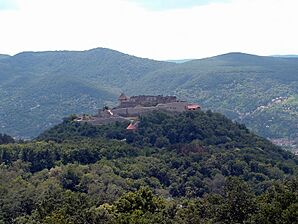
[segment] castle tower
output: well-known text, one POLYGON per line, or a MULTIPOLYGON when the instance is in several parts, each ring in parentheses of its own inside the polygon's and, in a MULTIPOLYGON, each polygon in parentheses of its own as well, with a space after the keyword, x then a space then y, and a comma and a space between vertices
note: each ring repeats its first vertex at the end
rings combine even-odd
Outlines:
POLYGON ((121 104, 121 102, 125 102, 129 100, 129 97, 128 97, 123 93, 122 92, 118 99, 120 102, 121 104))
POLYGON ((124 93, 120 93, 122 94, 118 97, 118 100, 120 104, 120 106, 124 104, 122 103, 125 103, 129 101, 129 97, 127 97, 124 93))

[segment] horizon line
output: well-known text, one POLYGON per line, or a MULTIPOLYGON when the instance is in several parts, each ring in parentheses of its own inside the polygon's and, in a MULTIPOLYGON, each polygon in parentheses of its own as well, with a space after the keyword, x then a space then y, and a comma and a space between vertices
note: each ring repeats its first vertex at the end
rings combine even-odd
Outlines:
MULTIPOLYGON (((60 50, 29 50, 21 51, 12 55, 11 54, 3 53, 0 52, 0 56, 14 57, 20 54, 27 53, 36 53, 57 52, 85 52, 100 49, 104 49, 109 50, 128 55, 135 57, 159 61, 171 62, 178 63, 174 61, 183 61, 187 62, 188 61, 197 60, 215 57, 223 55, 232 54, 242 54, 255 56, 264 57, 276 57, 293 58, 298 57, 298 53, 296 54, 290 53, 280 54, 262 55, 238 51, 233 51, 207 56, 200 57, 196 58, 176 58, 162 59, 158 59, 140 56, 135 55, 110 48, 104 47, 96 47, 94 48, 82 50, 66 50, 68 49, 60 50)), ((184 62, 179 62, 182 63, 184 62)))

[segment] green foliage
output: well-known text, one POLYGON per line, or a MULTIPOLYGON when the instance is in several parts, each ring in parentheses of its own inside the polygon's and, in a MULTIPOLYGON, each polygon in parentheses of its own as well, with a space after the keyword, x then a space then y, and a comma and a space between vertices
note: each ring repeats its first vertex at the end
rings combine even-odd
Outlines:
POLYGON ((225 201, 221 209, 218 221, 222 221, 224 223, 244 223, 252 218, 251 216, 257 212, 257 207, 255 202, 255 198, 248 185, 239 179, 235 178, 228 178, 226 186, 226 194, 225 201))
POLYGON ((0 132, 5 132, 17 137, 27 138, 31 138, 36 136, 43 131, 60 122, 63 117, 73 113, 79 114, 88 113, 86 114, 94 113, 104 105, 114 105, 122 85, 128 83, 133 79, 137 78, 144 74, 166 66, 170 64, 151 60, 134 57, 111 50, 102 48, 82 52, 61 51, 59 52, 26 52, 18 54, 14 56, 1 59, 0 68, 0 108, 4 108, 0 110, 0 132))
POLYGON ((165 202, 164 200, 153 195, 153 193, 150 189, 146 188, 142 188, 135 192, 129 192, 120 197, 114 204, 115 210, 112 212, 116 213, 116 217, 114 221, 116 223, 125 223, 129 224, 144 223, 156 223, 162 210, 163 210, 165 206, 165 202))
POLYGON ((54 127, 44 132, 36 138, 39 140, 44 140, 49 141, 62 142, 65 140, 75 140, 77 141, 83 138, 96 138, 101 137, 121 139, 125 137, 123 130, 127 127, 128 123, 122 122, 124 123, 116 122, 117 123, 101 126, 94 126, 87 123, 80 123, 73 121, 72 117, 68 117, 64 119, 62 124, 54 126, 54 127))
POLYGON ((297 181, 298 162, 297 157, 250 132, 245 126, 234 123, 222 115, 208 111, 179 114, 157 113, 150 114, 141 118, 138 131, 128 132, 125 124, 118 124, 96 127, 75 122, 71 119, 67 119, 61 124, 45 132, 35 141, 0 145, 0 223, 80 223, 84 224, 103 223, 113 224, 150 223, 180 224, 195 223, 297 223, 298 179, 297 181))
POLYGON ((1 134, 0 132, 0 145, 3 144, 14 143, 15 142, 13 138, 10 136, 5 134, 1 134))
MULTIPOLYGON (((148 146, 154 146, 159 148, 175 146, 175 150, 191 150, 203 152, 214 147, 224 149, 229 149, 245 151, 252 155, 247 155, 246 160, 249 162, 251 156, 256 153, 263 157, 262 153, 270 153, 272 159, 277 159, 283 157, 284 159, 293 158, 292 154, 285 151, 266 140, 252 133, 243 125, 233 122, 219 113, 198 111, 194 112, 187 112, 180 114, 174 114, 161 112, 157 112, 141 117, 137 132, 125 131, 127 123, 119 123, 102 126, 94 126, 84 123, 83 124, 76 122, 66 121, 45 132, 38 137, 37 140, 62 142, 68 140, 78 140, 87 137, 91 139, 101 137, 112 139, 124 140, 128 143, 139 147, 148 146), (177 145, 191 143, 196 142, 193 148, 183 148, 184 146, 177 147, 177 145)), ((240 172, 243 174, 244 170, 241 171, 243 164, 233 164, 230 168, 231 172, 240 172)), ((282 169, 287 172, 292 172, 290 167, 285 166, 282 169)))
POLYGON ((298 207, 298 190, 297 179, 295 180, 291 180, 286 182, 285 184, 277 183, 258 199, 260 205, 259 212, 255 215, 256 219, 261 223, 266 223, 279 224, 283 223, 287 224, 296 223, 298 222, 297 205, 298 207))
MULTIPOLYGON (((176 95, 181 99, 199 103, 205 108, 224 113, 230 118, 245 124, 255 132, 265 137, 276 138, 284 138, 297 141, 297 97, 298 93, 297 85, 298 58, 288 58, 262 57, 238 53, 232 53, 206 59, 189 61, 181 64, 161 62, 129 56, 112 50, 100 48, 82 52, 28 52, 9 57, 2 57, 0 65, 0 122, 0 132, 8 133, 16 137, 26 138, 36 136, 44 130, 60 122, 62 118, 72 113, 96 113, 96 109, 107 105, 112 106, 116 104, 117 95, 123 91, 129 94, 169 94, 176 95), (272 100, 280 97, 284 97, 282 102, 272 103, 272 100)), ((167 144, 159 139, 158 144, 167 144)))

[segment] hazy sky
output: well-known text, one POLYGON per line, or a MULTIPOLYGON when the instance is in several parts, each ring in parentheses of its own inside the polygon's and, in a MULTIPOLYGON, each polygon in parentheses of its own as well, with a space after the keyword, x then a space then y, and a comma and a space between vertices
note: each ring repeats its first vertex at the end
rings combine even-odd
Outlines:
POLYGON ((0 53, 13 54, 23 51, 68 50, 84 50, 99 47, 106 47, 137 56, 156 59, 175 59, 200 58, 230 52, 244 52, 262 55, 285 54, 298 54, 298 0, 0 0, 0 53))

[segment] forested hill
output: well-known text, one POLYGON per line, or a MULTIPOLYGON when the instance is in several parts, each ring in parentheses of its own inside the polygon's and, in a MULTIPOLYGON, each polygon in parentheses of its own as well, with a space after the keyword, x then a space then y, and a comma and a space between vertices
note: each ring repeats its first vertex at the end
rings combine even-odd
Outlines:
POLYGON ((34 141, 16 144, 0 145, 0 223, 91 223, 125 224, 150 223, 184 224, 191 223, 281 223, 291 224, 297 222, 298 181, 297 177, 298 167, 298 160, 296 156, 274 145, 267 140, 252 133, 244 126, 233 122, 221 114, 199 111, 180 114, 154 113, 141 117, 138 129, 133 132, 126 130, 127 124, 121 123, 103 126, 93 126, 76 122, 70 117, 62 123, 43 133, 34 141))
POLYGON ((263 136, 273 138, 287 138, 291 140, 297 140, 298 101, 298 58, 264 57, 240 53, 231 53, 209 58, 189 61, 181 64, 138 58, 108 49, 100 48, 81 52, 64 51, 60 52, 26 52, 0 60, 0 108, 0 131, 16 136, 29 137, 36 136, 42 131, 60 122, 62 118, 72 113, 95 113, 96 109, 106 105, 115 105, 117 97, 122 91, 129 95, 150 94, 156 95, 160 94, 175 95, 179 98, 199 103, 206 109, 210 109, 224 113, 229 117, 245 124, 254 131, 263 136))
POLYGON ((0 144, 5 144, 12 143, 16 142, 14 140, 11 136, 5 134, 1 134, 0 132, 0 144))
POLYGON ((166 67, 170 63, 160 62, 131 56, 109 49, 100 48, 81 52, 67 51, 45 52, 24 52, 11 57, 5 58, 0 61, 0 131, 16 136, 26 138, 36 136, 42 131, 60 122, 62 118, 72 113, 94 113, 96 109, 108 104, 115 103, 123 85, 129 83, 133 80, 137 79, 142 75, 155 70, 166 67))
POLYGON ((297 157, 290 153, 273 144, 269 141, 251 132, 242 124, 235 123, 223 115, 218 113, 197 111, 195 112, 187 112, 180 114, 175 114, 160 112, 155 112, 141 117, 137 131, 126 130, 128 123, 118 123, 100 126, 95 126, 85 123, 80 123, 73 121, 73 117, 64 120, 64 122, 42 133, 36 140, 41 141, 53 141, 59 143, 71 141, 80 141, 85 138, 94 139, 100 138, 113 139, 126 142, 136 147, 144 147, 173 148, 183 154, 183 145, 192 144, 193 147, 185 148, 187 154, 198 151, 199 153, 210 152, 217 152, 229 150, 236 152, 242 152, 257 156, 258 159, 275 160, 285 161, 289 160, 293 164, 288 167, 291 173, 296 172, 298 162, 297 157))
POLYGON ((1 54, 0 55, 0 60, 5 58, 9 57, 9 55, 1 54))
POLYGON ((195 60, 181 64, 177 67, 150 73, 145 76, 134 85, 137 92, 142 82, 147 84, 141 88, 147 93, 154 91, 160 91, 165 94, 169 92, 181 98, 200 103, 203 107, 224 113, 229 117, 245 124, 254 131, 263 136, 274 138, 286 137, 290 139, 297 139, 297 131, 298 109, 298 58, 285 58, 263 57, 253 55, 238 53, 230 53, 223 55, 199 60, 195 60))

